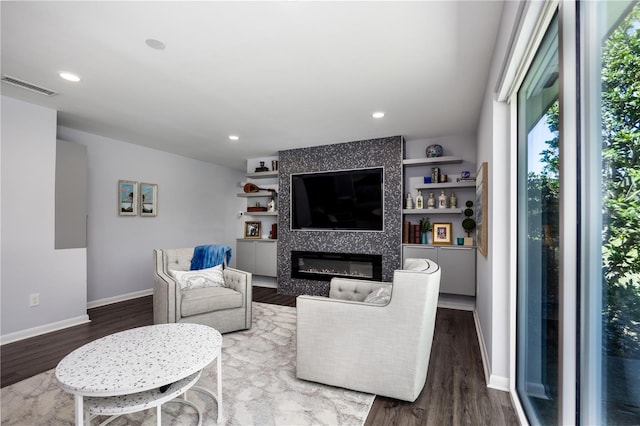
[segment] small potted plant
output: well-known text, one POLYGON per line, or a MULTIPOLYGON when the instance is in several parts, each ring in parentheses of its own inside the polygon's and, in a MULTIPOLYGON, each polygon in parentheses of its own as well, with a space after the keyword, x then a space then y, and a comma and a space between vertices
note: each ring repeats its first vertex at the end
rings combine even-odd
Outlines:
POLYGON ((467 238, 464 239, 464 245, 473 245, 473 240, 471 236, 471 232, 476 228, 476 222, 472 217, 474 213, 473 209, 471 207, 473 206, 473 202, 469 200, 465 204, 467 208, 464 210, 464 214, 466 217, 462 222, 462 226, 467 234, 467 238))
POLYGON ((424 218, 420 220, 421 242, 423 244, 427 244, 428 242, 427 233, 432 231, 432 226, 430 221, 428 218, 424 218))

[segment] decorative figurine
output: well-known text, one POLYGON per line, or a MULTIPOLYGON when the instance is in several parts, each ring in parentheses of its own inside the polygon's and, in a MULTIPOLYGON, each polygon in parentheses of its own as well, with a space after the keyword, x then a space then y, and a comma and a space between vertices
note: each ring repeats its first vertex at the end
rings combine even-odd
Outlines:
POLYGON ((430 209, 436 208, 435 207, 435 199, 433 193, 429 193, 429 196, 427 200, 427 208, 430 209))
POLYGON ((438 199, 438 208, 447 208, 447 198, 443 189, 441 192, 441 194, 438 199))
POLYGON ((424 208, 422 192, 421 190, 418 190, 418 194, 416 198, 416 209, 422 209, 424 208))
POLYGON ((407 194, 406 203, 406 209, 413 209, 413 199, 410 193, 407 194))

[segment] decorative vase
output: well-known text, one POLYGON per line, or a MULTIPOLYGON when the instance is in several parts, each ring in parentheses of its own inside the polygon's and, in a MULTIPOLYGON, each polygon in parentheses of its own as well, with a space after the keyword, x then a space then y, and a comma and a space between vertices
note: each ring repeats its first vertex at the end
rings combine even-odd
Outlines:
POLYGON ((427 232, 422 232, 421 235, 421 243, 424 244, 428 244, 427 237, 427 232))
POLYGON ((437 157, 441 157, 443 154, 443 148, 441 145, 437 144, 431 144, 433 145, 429 145, 426 149, 426 157, 430 158, 437 157))

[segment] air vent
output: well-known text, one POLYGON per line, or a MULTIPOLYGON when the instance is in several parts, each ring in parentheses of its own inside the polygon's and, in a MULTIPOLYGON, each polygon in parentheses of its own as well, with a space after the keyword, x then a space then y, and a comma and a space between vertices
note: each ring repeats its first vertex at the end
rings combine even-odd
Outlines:
POLYGON ((47 96, 52 96, 58 94, 51 90, 37 86, 31 83, 20 80, 16 78, 4 75, 1 79, 3 83, 7 83, 25 89, 47 96))

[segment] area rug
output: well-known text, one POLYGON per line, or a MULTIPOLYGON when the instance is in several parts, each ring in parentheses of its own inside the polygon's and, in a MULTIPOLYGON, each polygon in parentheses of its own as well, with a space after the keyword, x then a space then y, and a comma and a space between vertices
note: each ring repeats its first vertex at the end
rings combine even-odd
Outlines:
MULTIPOLYGON (((296 347, 296 313, 295 308, 253 302, 253 324, 250 330, 225 334, 223 338, 222 369, 224 418, 222 425, 363 425, 375 396, 300 380, 295 377, 296 347)), ((74 421, 74 403, 73 396, 61 390, 57 385, 54 369, 1 389, 1 413, 2 425, 72 425, 74 421)), ((162 425, 197 425, 197 413, 191 408, 179 403, 165 403, 162 409, 162 425)), ((216 425, 217 405, 210 397, 196 392, 188 392, 188 398, 203 410, 202 425, 216 425)), ((154 409, 119 417, 110 425, 156 425, 154 409)), ((215 363, 205 369, 198 385, 216 391, 215 363)), ((98 424, 99 420, 95 419, 93 424, 98 424)))

